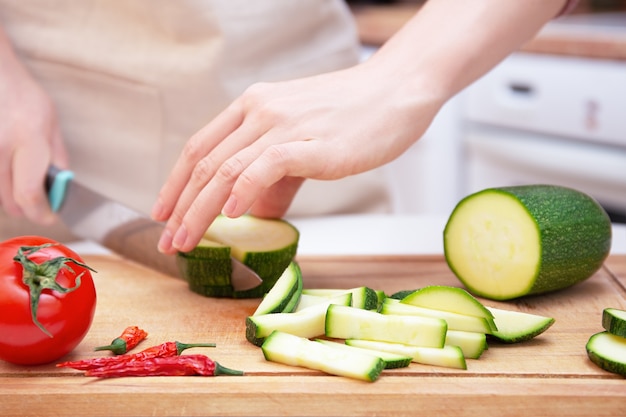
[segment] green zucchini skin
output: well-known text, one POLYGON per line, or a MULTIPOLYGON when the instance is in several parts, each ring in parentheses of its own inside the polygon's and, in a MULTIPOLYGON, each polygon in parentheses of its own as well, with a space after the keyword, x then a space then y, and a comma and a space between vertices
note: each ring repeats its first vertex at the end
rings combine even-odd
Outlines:
POLYGON ((526 208, 529 214, 535 219, 542 240, 541 269, 529 294, 538 294, 565 288, 588 278, 599 269, 610 252, 612 237, 611 223, 607 213, 594 199, 573 189, 547 185, 532 185, 530 186, 506 187, 500 190, 514 195, 526 208))
POLYGON ((605 330, 610 333, 622 337, 626 337, 626 310, 623 310, 615 308, 606 308, 603 310, 602 321, 602 325, 605 330))
MULTIPOLYGON (((271 289, 296 256, 298 246, 299 232, 294 226, 283 220, 270 221, 266 219, 258 219, 258 223, 264 223, 264 231, 269 227, 267 223, 276 223, 278 227, 289 228, 293 236, 293 242, 276 249, 266 249, 262 246, 254 249, 243 249, 237 245, 255 241, 259 239, 263 242, 263 235, 254 229, 257 221, 252 215, 241 216, 246 222, 240 223, 232 219, 233 235, 240 240, 229 243, 222 242, 220 238, 228 237, 228 227, 224 224, 231 223, 230 219, 219 216, 221 230, 209 236, 208 232, 198 246, 189 252, 177 254, 177 262, 181 277, 188 281, 190 290, 199 294, 210 297, 253 298, 260 298, 271 289), (257 273, 262 280, 261 284, 257 287, 242 291, 236 291, 231 284, 232 267, 231 256, 235 256, 245 265, 257 273), (250 236, 242 238, 240 234, 242 229, 246 230, 247 226, 252 229, 250 236)), ((269 247, 274 247, 270 241, 269 247)))
POLYGON ((586 349, 589 359, 596 365, 602 369, 607 371, 613 373, 626 377, 626 338, 621 337, 605 331, 594 334, 590 337, 586 345, 586 349))
MULTIPOLYGON (((456 274, 460 281, 474 293, 489 298, 502 300, 524 296, 545 293, 562 289, 580 282, 590 277, 600 268, 610 252, 612 237, 611 223, 608 215, 596 200, 588 195, 574 189, 553 185, 532 185, 492 188, 481 191, 466 197, 460 201, 454 211, 461 209, 465 202, 484 193, 498 193, 507 194, 517 200, 533 220, 539 233, 540 245, 540 263, 532 284, 523 294, 510 297, 494 297, 488 292, 477 290, 455 269, 453 262, 446 253, 446 259, 452 271, 456 274)), ((448 244, 446 237, 450 223, 450 219, 444 231, 444 252, 448 244)))
POLYGON ((293 260, 278 280, 272 289, 265 294, 259 305, 253 314, 254 316, 258 315, 285 312, 292 312, 299 301, 303 286, 303 281, 301 271, 297 262, 293 260))
POLYGON ((205 251, 198 250, 187 253, 177 253, 177 264, 182 277, 188 282, 191 291, 207 297, 233 297, 235 293, 231 284, 232 267, 230 257, 230 248, 226 247, 220 247, 213 251, 205 251))
POLYGON ((247 291, 240 291, 233 294, 238 298, 251 298, 260 297, 271 289, 282 274, 296 256, 298 244, 297 242, 278 251, 259 253, 248 253, 241 262, 257 273, 263 282, 260 286, 247 291))

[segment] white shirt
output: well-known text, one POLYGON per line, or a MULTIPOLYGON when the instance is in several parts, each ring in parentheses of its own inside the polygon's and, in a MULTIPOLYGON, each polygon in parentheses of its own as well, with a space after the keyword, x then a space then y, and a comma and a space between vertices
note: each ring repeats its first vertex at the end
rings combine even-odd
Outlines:
MULTIPOLYGON (((359 44, 351 14, 342 0, 34 0, 22 1, 0 0, 0 21, 20 57, 52 97, 58 109, 62 133, 69 149, 71 167, 78 178, 101 192, 146 212, 150 210, 158 192, 188 138, 206 124, 251 84, 258 81, 276 81, 330 71, 354 65, 358 61, 359 44)), ((343 180, 329 182, 307 181, 292 205, 290 216, 386 210, 384 182, 380 175, 371 172, 343 180)))

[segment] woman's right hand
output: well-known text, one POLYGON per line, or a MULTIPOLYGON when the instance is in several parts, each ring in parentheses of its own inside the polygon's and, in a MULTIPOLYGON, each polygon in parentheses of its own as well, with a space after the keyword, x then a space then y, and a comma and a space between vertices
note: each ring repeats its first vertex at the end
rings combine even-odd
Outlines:
POLYGON ((16 217, 25 217, 38 224, 51 224, 56 218, 51 210, 44 188, 44 178, 49 165, 54 164, 61 168, 67 168, 68 158, 61 136, 54 106, 50 98, 19 60, 13 50, 5 33, 0 29, 0 112, 0 206, 8 215, 16 217))

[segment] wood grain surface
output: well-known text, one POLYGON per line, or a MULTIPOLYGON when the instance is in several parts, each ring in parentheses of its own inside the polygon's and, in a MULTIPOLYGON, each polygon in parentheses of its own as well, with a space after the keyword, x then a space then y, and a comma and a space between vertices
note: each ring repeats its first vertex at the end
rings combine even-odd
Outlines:
MULTIPOLYGON (((217 348, 190 349, 189 353, 205 353, 225 366, 246 371, 244 377, 169 377, 98 379, 84 377, 79 371, 56 368, 54 364, 31 367, 22 367, 0 362, 0 416, 88 416, 199 415, 203 416, 356 415, 437 415, 526 416, 530 415, 605 416, 622 415, 626 399, 626 379, 603 371, 588 360, 584 347, 590 335, 601 330, 601 313, 606 306, 626 309, 626 256, 614 256, 589 280, 563 291, 506 303, 482 300, 488 305, 551 316, 557 320, 547 332, 532 341, 515 345, 504 345, 493 342, 479 360, 469 360, 466 371, 414 364, 405 369, 387 370, 376 383, 366 383, 265 361, 260 350, 245 340, 245 317, 254 311, 259 301, 204 298, 189 291, 184 282, 152 271, 114 256, 89 256, 84 259, 99 272, 94 277, 98 294, 98 305, 91 330, 81 344, 63 360, 83 359, 107 354, 93 351, 94 347, 108 342, 128 325, 135 324, 147 330, 150 336, 140 347, 146 347, 170 340, 185 342, 216 342, 217 348)), ((319 257, 299 258, 307 288, 348 288, 365 285, 391 293, 431 284, 460 285, 441 257, 319 257)))

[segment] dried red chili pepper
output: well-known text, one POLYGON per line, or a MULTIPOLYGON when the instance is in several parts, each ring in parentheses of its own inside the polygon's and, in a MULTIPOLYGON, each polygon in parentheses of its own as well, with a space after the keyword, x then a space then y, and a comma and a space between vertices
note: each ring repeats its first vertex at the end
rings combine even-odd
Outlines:
POLYGON ((189 344, 178 342, 167 342, 148 348, 136 353, 105 357, 96 358, 77 361, 70 361, 57 364, 56 367, 68 367, 80 370, 87 370, 126 362, 139 361, 161 357, 172 357, 179 356, 184 350, 195 347, 216 347, 215 343, 199 343, 189 344))
POLYGON ((109 345, 96 347, 94 350, 96 351, 109 350, 118 355, 124 354, 136 347, 140 342, 147 338, 148 334, 147 332, 137 326, 129 326, 124 330, 120 336, 114 339, 109 345))
POLYGON ((204 355, 199 354, 170 357, 158 357, 137 361, 133 361, 87 370, 84 375, 103 378, 133 376, 190 376, 194 375, 201 376, 236 375, 243 375, 242 371, 234 370, 223 366, 204 355))

